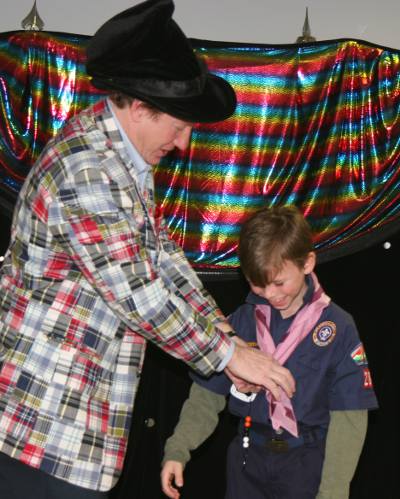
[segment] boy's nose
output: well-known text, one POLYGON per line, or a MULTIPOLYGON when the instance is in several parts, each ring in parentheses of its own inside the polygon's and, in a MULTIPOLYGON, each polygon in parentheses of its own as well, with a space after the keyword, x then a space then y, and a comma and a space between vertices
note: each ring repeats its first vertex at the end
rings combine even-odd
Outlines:
POLYGON ((274 291, 273 286, 269 285, 268 285, 266 286, 265 287, 263 291, 264 297, 264 298, 268 300, 269 302, 274 296, 274 291))

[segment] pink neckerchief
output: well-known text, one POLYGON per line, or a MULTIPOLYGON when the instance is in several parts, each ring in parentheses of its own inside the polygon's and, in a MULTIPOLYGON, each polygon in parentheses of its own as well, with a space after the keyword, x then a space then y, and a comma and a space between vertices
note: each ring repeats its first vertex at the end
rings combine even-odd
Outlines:
MULTIPOLYGON (((328 306, 330 299, 324 292, 318 281, 316 276, 313 272, 311 275, 314 285, 314 292, 310 302, 299 310, 282 342, 276 347, 269 330, 271 315, 271 309, 270 305, 264 304, 257 304, 255 308, 257 336, 257 341, 260 349, 265 352, 270 353, 282 366, 298 345, 311 331, 317 322, 324 308, 328 306)), ((269 413, 272 423, 274 429, 284 428, 292 434, 297 437, 298 433, 297 422, 290 399, 282 389, 280 389, 280 401, 276 400, 269 391, 265 392, 269 405, 269 413)))

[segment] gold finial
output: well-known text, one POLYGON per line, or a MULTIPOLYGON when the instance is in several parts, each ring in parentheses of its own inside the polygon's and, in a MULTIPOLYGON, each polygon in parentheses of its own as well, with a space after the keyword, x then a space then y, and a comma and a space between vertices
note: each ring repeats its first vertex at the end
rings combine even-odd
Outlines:
POLYGON ((311 36, 311 31, 309 23, 308 14, 308 7, 306 7, 306 15, 303 27, 302 36, 297 37, 296 43, 303 43, 316 41, 315 37, 311 36))
POLYGON ((36 0, 35 0, 32 8, 28 15, 22 20, 21 25, 24 30, 29 30, 40 31, 44 28, 44 23, 39 14, 36 5, 36 0))

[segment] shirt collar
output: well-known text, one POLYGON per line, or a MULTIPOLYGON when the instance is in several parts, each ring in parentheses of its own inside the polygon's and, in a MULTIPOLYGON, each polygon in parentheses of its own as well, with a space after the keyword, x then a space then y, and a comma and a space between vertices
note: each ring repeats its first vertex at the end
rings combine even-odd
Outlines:
POLYGON ((109 100, 107 98, 107 103, 111 113, 115 121, 117 127, 120 133, 129 158, 132 163, 140 186, 143 191, 145 185, 147 176, 151 169, 151 165, 145 162, 145 161, 137 150, 132 142, 128 137, 117 117, 109 100))

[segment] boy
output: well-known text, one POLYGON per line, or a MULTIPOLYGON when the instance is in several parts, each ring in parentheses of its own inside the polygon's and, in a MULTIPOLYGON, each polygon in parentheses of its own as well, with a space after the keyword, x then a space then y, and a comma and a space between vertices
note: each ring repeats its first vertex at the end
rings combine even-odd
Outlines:
POLYGON ((250 345, 270 353, 290 370, 296 380, 297 391, 291 400, 282 391, 279 400, 255 387, 243 387, 243 391, 259 393, 239 393, 223 373, 206 380, 196 377, 174 433, 166 443, 164 461, 161 477, 163 490, 169 498, 177 499, 180 495, 176 487, 183 486, 183 467, 190 457, 190 451, 199 446, 212 432, 216 425, 219 413, 225 405, 225 398, 229 393, 229 411, 240 418, 239 433, 230 444, 227 459, 227 484, 226 499, 311 499, 348 498, 349 485, 359 458, 366 432, 368 410, 377 406, 365 354, 352 317, 329 299, 320 286, 314 272, 316 257, 313 247, 311 229, 302 215, 294 206, 261 209, 242 226, 239 243, 239 256, 242 270, 249 283, 251 291, 245 303, 232 314, 230 322, 239 337, 250 345))

